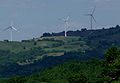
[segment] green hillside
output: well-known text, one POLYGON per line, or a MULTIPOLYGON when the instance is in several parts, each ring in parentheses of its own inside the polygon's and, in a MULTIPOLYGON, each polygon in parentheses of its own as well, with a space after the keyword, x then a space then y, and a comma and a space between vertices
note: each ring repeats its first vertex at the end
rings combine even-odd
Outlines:
POLYGON ((58 83, 63 83, 61 82, 66 83, 68 83, 69 77, 75 74, 82 74, 82 73, 88 78, 90 79, 88 80, 95 81, 96 76, 99 75, 101 69, 100 67, 100 63, 98 60, 97 62, 91 61, 85 61, 87 62, 83 61, 72 61, 74 62, 69 62, 56 67, 45 71, 41 73, 39 73, 29 77, 28 80, 29 83, 32 83, 32 81, 37 82, 37 81, 42 82, 58 83), (91 64, 92 63, 94 64, 91 64))
MULTIPOLYGON (((7 41, 9 42, 5 41, 0 41, 0 50, 10 50, 12 52, 18 53, 23 51, 27 51, 35 47, 48 48, 44 50, 48 50, 53 47, 58 47, 63 45, 61 44, 67 44, 69 41, 69 43, 72 42, 76 41, 74 42, 79 41, 77 40, 81 37, 68 37, 66 38, 62 36, 60 37, 49 37, 36 39, 23 41, 24 42, 19 42, 15 41, 17 42, 12 41, 14 42, 7 41)), ((65 47, 60 47, 63 48, 65 47)), ((69 49, 69 46, 68 47, 69 49)))
MULTIPOLYGON (((18 75, 29 75, 35 72, 43 71, 43 70, 48 68, 51 67, 55 66, 64 62, 67 61, 75 59, 81 59, 82 56, 84 58, 83 54, 81 57, 80 53, 84 53, 84 51, 91 50, 91 49, 86 43, 82 37, 74 37, 76 36, 69 37, 65 37, 62 36, 58 37, 46 37, 29 40, 24 41, 20 42, 0 41, 0 68, 1 66, 0 73, 0 78, 13 77, 17 76, 18 75), (71 58, 67 55, 71 54, 71 58), (76 54, 76 57, 74 57, 74 54, 76 54), (33 67, 33 68, 30 67, 34 66, 33 67), (55 60, 53 59, 56 58, 55 60), (42 66, 37 66, 40 65, 42 66), (71 53, 72 51, 72 55, 71 53), (51 62, 52 60, 52 64, 51 62), (21 69, 22 67, 22 71, 21 69), (45 65, 47 66, 44 66, 45 65)), ((85 57, 87 57, 86 55, 85 57)))
POLYGON ((0 56, 1 61, 0 61, 0 63, 4 63, 5 62, 1 62, 2 61, 4 60, 5 61, 4 59, 8 59, 8 57, 16 63, 21 64, 19 65, 30 64, 23 61, 25 61, 31 59, 33 60, 29 61, 31 63, 36 60, 38 60, 42 58, 44 56, 60 56, 64 54, 64 52, 76 51, 80 49, 82 50, 80 51, 89 50, 90 48, 90 47, 86 45, 86 42, 81 40, 81 38, 79 37, 67 37, 67 38, 60 36, 62 37, 55 37, 43 38, 39 38, 39 40, 31 40, 24 42, 7 42, 1 41, 0 44, 0 49, 1 53, 4 52, 7 54, 2 54, 6 56, 0 56), (41 49, 43 53, 40 53, 40 51, 41 49), (27 56, 28 55, 30 56, 27 56))
POLYGON ((120 33, 120 27, 112 27, 114 28, 107 29, 93 30, 81 31, 72 32, 73 34, 77 32, 78 34, 78 32, 83 35, 75 36, 66 36, 68 37, 60 36, 56 36, 44 37, 36 38, 29 40, 22 40, 21 42, 13 41, 14 42, 6 41, 0 41, 0 78, 7 78, 19 76, 26 76, 30 75, 34 73, 41 72, 51 67, 54 67, 63 63, 66 62, 74 60, 88 60, 92 58, 97 58, 102 59, 105 57, 103 56, 106 50, 107 49, 112 46, 115 46, 120 47, 120 37, 119 39, 120 33))
MULTIPOLYGON (((20 80, 22 83, 26 82, 24 83, 45 83, 43 82, 48 83, 69 83, 69 77, 75 74, 84 74, 89 80, 93 81, 93 83, 96 81, 96 76, 100 74, 101 70, 101 64, 99 60, 91 60, 87 61, 74 61, 65 63, 53 68, 51 68, 40 73, 38 73, 34 75, 27 77, 20 77, 7 80, 8 83, 11 83, 9 82, 16 83, 20 83, 20 80), (13 81, 13 79, 19 80, 19 82, 15 81, 17 82, 11 82, 13 81)), ((6 83, 6 81, 2 82, 4 83, 4 82, 6 83)))
POLYGON ((34 75, 29 76, 25 77, 26 76, 13 78, 7 79, 1 79, 0 82, 5 83, 119 83, 120 81, 120 74, 119 76, 120 68, 120 49, 119 49, 115 47, 110 47, 106 52, 104 56, 105 56, 105 58, 104 60, 94 59, 83 61, 73 61, 67 62, 58 66, 51 68, 48 69, 42 72, 34 74, 34 75))

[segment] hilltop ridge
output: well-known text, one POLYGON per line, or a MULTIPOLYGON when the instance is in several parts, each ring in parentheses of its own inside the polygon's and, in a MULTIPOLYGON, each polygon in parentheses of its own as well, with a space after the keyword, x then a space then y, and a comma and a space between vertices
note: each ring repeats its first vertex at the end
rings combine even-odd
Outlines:
MULTIPOLYGON (((67 36, 83 36, 88 37, 92 35, 93 35, 93 34, 95 31, 97 36, 98 35, 105 33, 109 33, 107 32, 109 31, 113 32, 111 31, 119 32, 120 30, 120 26, 118 25, 114 26, 116 27, 112 27, 99 29, 87 30, 87 28, 82 28, 81 30, 71 31, 67 31, 67 36), (98 33, 99 33, 100 34, 98 34, 98 33)), ((64 36, 64 31, 56 33, 42 33, 44 34, 40 37, 45 37, 58 36, 64 36)), ((96 34, 94 34, 94 35, 95 35, 96 34)), ((108 34, 108 35, 109 35, 110 34, 108 34)))

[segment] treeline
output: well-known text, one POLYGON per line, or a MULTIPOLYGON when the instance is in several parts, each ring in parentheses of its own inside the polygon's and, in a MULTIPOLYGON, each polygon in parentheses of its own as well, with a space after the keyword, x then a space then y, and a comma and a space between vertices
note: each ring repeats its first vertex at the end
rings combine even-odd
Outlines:
MULTIPOLYGON (((71 31, 67 31, 67 35, 70 36, 89 36, 91 37, 89 38, 97 37, 95 38, 100 37, 107 35, 112 35, 117 32, 120 32, 120 26, 118 25, 114 26, 116 27, 111 27, 107 29, 104 28, 96 30, 92 30, 87 30, 87 28, 82 28, 81 30, 71 31), (99 34, 97 35, 92 35, 92 37, 90 36, 91 32, 92 31, 92 32, 95 31, 94 32, 99 34)), ((63 32, 55 33, 42 33, 44 34, 40 37, 44 37, 57 36, 64 36, 64 30, 63 32)))

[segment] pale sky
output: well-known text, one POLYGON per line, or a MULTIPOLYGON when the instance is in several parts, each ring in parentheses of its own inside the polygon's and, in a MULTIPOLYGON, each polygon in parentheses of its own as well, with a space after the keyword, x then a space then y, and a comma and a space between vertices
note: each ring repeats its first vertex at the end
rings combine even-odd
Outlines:
POLYGON ((89 30, 89 18, 88 16, 84 16, 84 14, 88 14, 91 13, 92 9, 96 6, 96 10, 94 14, 95 20, 96 18, 97 23, 94 23, 94 29, 99 28, 113 26, 120 24, 119 22, 120 12, 120 0, 0 0, 0 40, 8 39, 9 41, 10 37, 10 31, 2 31, 10 25, 11 21, 13 21, 14 25, 19 31, 20 32, 17 32, 13 31, 13 40, 20 40, 27 39, 31 39, 34 37, 39 37, 45 32, 51 32, 49 33, 55 32, 59 32, 64 31, 63 22, 64 21, 58 20, 70 15, 70 21, 69 19, 70 27, 68 30, 79 30, 83 27, 88 27, 89 30))

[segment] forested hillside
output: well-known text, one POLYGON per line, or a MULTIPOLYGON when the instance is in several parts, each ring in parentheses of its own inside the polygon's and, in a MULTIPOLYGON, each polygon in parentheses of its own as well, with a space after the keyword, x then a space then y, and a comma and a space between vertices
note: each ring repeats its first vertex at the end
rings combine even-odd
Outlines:
MULTIPOLYGON (((30 40, 23 40, 20 42, 11 42, 6 40, 4 41, 0 41, 0 78, 9 78, 19 76, 28 76, 35 73, 40 72, 41 72, 48 69, 59 65, 69 61, 73 61, 74 60, 73 64, 75 63, 76 65, 76 60, 81 63, 83 63, 87 65, 87 62, 83 62, 85 61, 93 58, 104 59, 104 54, 109 47, 114 46, 120 47, 120 37, 119 39, 120 33, 120 27, 117 25, 118 26, 107 29, 90 30, 86 30, 78 31, 78 33, 72 31, 72 34, 81 34, 79 35, 70 35, 66 37, 62 36, 52 35, 54 36, 47 36, 38 38, 34 38, 30 40), (80 60, 85 60, 81 62, 80 60)), ((72 64, 72 62, 69 63, 72 64)), ((94 64, 89 64, 92 65, 94 64)), ((100 66, 102 65, 97 65, 100 66)))
POLYGON ((87 60, 83 61, 73 61, 67 62, 56 67, 50 68, 42 72, 26 77, 19 77, 8 79, 2 79, 1 82, 6 83, 24 83, 119 83, 120 81, 120 53, 120 49, 119 49, 115 47, 112 47, 108 49, 104 55, 106 57, 102 60, 96 59, 87 60))

